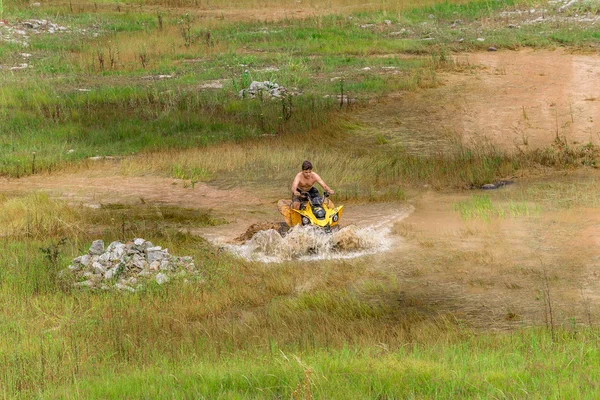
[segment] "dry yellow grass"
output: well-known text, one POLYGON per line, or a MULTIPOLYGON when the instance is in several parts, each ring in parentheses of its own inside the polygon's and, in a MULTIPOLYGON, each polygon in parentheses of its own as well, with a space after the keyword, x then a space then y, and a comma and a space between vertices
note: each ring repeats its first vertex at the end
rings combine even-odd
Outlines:
POLYGON ((66 234, 75 235, 81 231, 79 224, 81 214, 74 209, 69 207, 63 202, 51 199, 46 193, 40 192, 21 197, 0 199, 0 236, 20 236, 25 235, 39 238, 43 238, 48 236, 66 234))

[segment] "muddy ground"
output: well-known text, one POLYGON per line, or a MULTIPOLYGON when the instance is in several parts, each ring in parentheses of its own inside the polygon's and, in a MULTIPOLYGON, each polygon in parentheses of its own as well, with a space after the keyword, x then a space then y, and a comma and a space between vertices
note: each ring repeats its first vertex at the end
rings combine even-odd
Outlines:
MULTIPOLYGON (((345 225, 384 227, 394 244, 384 252, 368 255, 354 260, 398 279, 398 306, 421 311, 452 314, 480 328, 506 329, 516 326, 546 323, 551 307, 553 318, 560 323, 595 324, 600 323, 600 210, 592 206, 542 209, 528 215, 495 217, 488 220, 463 218, 456 208, 457 203, 473 196, 477 192, 437 193, 425 189, 411 194, 409 203, 347 204, 344 220, 345 225)), ((441 151, 449 139, 467 142, 486 141, 505 149, 544 146, 552 141, 557 131, 571 143, 600 142, 600 94, 594 91, 600 84, 600 55, 570 55, 562 51, 526 51, 462 55, 457 59, 469 68, 443 75, 443 86, 414 93, 397 93, 359 115, 367 124, 376 119, 381 122, 368 132, 383 133, 394 143, 416 152, 441 151)), ((101 162, 89 170, 0 181, 0 193, 19 193, 45 191, 71 202, 89 205, 153 203, 207 210, 228 221, 225 225, 201 228, 193 232, 218 244, 230 242, 244 233, 250 225, 280 221, 275 204, 289 189, 260 198, 243 189, 226 190, 199 183, 192 187, 179 180, 152 176, 136 177, 120 175, 119 160, 101 162)), ((597 182, 598 172, 592 170, 563 175, 560 182, 597 182)), ((524 179, 490 194, 499 204, 506 201, 499 191, 518 191, 536 182, 524 179)))

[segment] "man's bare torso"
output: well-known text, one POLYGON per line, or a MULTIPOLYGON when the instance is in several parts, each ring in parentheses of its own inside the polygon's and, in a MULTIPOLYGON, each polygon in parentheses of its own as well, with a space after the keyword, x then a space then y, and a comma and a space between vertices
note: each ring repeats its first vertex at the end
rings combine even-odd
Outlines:
POLYGON ((313 187, 314 183, 318 181, 319 177, 316 173, 312 172, 310 173, 309 177, 305 177, 305 173, 301 172, 297 174, 296 179, 298 179, 298 188, 303 191, 307 191, 311 189, 313 187))

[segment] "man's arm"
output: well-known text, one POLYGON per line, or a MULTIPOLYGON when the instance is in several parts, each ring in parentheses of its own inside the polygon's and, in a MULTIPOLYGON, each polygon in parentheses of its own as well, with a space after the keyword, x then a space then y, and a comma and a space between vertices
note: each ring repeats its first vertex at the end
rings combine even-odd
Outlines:
POLYGON ((292 192, 292 196, 298 195, 297 194, 298 186, 300 179, 300 174, 297 174, 292 184, 292 189, 291 187, 292 192))
POLYGON ((331 193, 329 194, 334 194, 335 192, 327 186, 327 185, 321 178, 318 174, 314 173, 316 180, 322 187, 325 191, 331 193))

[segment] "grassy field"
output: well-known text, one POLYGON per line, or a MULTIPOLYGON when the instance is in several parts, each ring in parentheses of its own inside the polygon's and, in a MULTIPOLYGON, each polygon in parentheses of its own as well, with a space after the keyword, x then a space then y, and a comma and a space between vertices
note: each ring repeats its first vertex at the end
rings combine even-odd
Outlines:
MULTIPOLYGON (((236 21, 201 15, 202 8, 189 10, 185 1, 163 11, 154 2, 148 9, 108 8, 72 10, 70 5, 51 2, 37 9, 7 2, 4 15, 12 25, 31 18, 45 18, 66 28, 67 32, 30 34, 25 47, 21 39, 1 44, 0 111, 3 123, 0 129, 0 174, 14 177, 62 168, 93 156, 127 156, 185 149, 211 149, 213 144, 258 140, 260 148, 265 140, 269 141, 269 158, 256 153, 258 163, 280 171, 289 166, 272 160, 297 159, 298 134, 306 138, 298 151, 326 161, 332 152, 346 158, 362 157, 360 150, 374 146, 381 150, 366 157, 362 167, 365 177, 380 176, 382 169, 392 173, 381 178, 383 184, 430 179, 437 186, 465 187, 483 183, 497 176, 504 176, 527 164, 526 158, 539 165, 536 155, 517 156, 486 150, 476 155, 472 149, 453 148, 436 163, 402 156, 382 139, 367 143, 352 135, 353 112, 389 93, 437 86, 436 71, 460 68, 450 57, 451 52, 485 50, 491 43, 504 48, 559 46, 567 45, 582 48, 598 41, 591 24, 564 21, 559 23, 525 24, 519 29, 511 29, 502 13, 527 8, 529 3, 502 1, 486 2, 427 4, 382 4, 379 10, 352 11, 351 15, 327 14, 300 19, 284 19, 264 22, 236 21), (255 80, 270 80, 301 94, 280 100, 240 99, 237 94, 255 80), (385 75, 363 70, 367 66, 372 69, 395 66, 397 74, 385 75), (351 106, 343 106, 342 95, 357 101, 351 106), (9 68, 27 63, 30 68, 14 71, 9 68)), ((161 167, 163 173, 196 178, 196 170, 206 179, 221 179, 222 166, 193 165, 182 152, 180 163, 190 171, 169 164, 161 167)), ((380 184, 361 177, 358 182, 363 193, 380 184)), ((593 8, 583 7, 575 11, 593 13, 593 8)), ((239 162, 231 167, 239 171, 246 167, 239 162)), ((340 163, 336 162, 322 164, 324 169, 340 163)), ((234 182, 243 183, 245 177, 237 176, 234 182)), ((196 157, 201 150, 194 150, 190 157, 196 157)), ((243 2, 238 7, 257 5, 243 2)), ((357 190, 343 185, 346 191, 357 190)))
MULTIPOLYGON (((190 227, 220 223, 204 213, 171 208, 159 214, 143 208, 103 209, 70 206, 42 195, 7 198, 1 203, 4 228, 1 248, 0 294, 2 319, 0 341, 2 396, 6 398, 304 398, 416 398, 549 397, 592 398, 597 394, 598 336, 594 318, 576 322, 574 318, 559 319, 557 310, 548 325, 497 332, 475 331, 460 316, 442 310, 407 292, 397 275, 373 267, 377 257, 312 264, 287 263, 276 265, 244 262, 218 250, 203 240, 181 232, 190 227), (136 294, 86 291, 74 288, 59 273, 72 257, 86 252, 91 239, 120 240, 139 235, 170 248, 173 254, 190 254, 202 265, 202 276, 187 283, 180 279, 167 286, 151 285, 136 294), (120 219, 116 225, 106 215, 120 219)), ((538 203, 547 208, 564 206, 553 195, 554 187, 534 187, 538 203)), ((462 205, 461 211, 471 209, 475 219, 478 210, 495 207, 499 198, 483 197, 462 205)), ((532 194, 516 192, 513 199, 533 200, 532 194)), ((540 312, 548 312, 546 304, 539 304, 540 312)), ((596 196, 579 204, 589 206, 596 196)))
MULTIPOLYGON (((289 171, 297 169, 298 160, 309 158, 335 182, 341 201, 403 201, 414 188, 465 189, 529 170, 595 167, 599 150, 590 144, 576 149, 558 140, 553 147, 515 154, 457 144, 443 154, 429 156, 407 155, 380 138, 358 135, 356 112, 390 93, 436 87, 440 71, 467 69, 450 58, 455 52, 484 51, 492 44, 506 49, 567 47, 584 53, 600 39, 593 24, 575 18, 576 14, 596 15, 598 7, 587 1, 559 14, 558 6, 531 1, 384 1, 366 4, 355 1, 304 2, 156 0, 128 2, 45 2, 35 8, 25 1, 3 1, 0 36, 12 39, 0 41, 0 175, 10 178, 96 168, 90 157, 118 157, 122 175, 158 175, 228 187, 272 189, 289 184, 289 171), (241 98, 237 95, 253 81, 271 80, 301 94, 274 100, 241 98), (37 34, 23 22, 43 18, 67 29, 50 35, 46 26, 37 34), (561 19, 529 24, 526 10, 542 7, 561 19), (386 76, 363 69, 395 66, 398 73, 386 76), (8 27, 26 30, 26 36, 9 31, 8 27)), ((240 260, 186 232, 195 227, 223 224, 208 210, 116 205, 96 210, 59 201, 43 193, 25 194, 0 195, 0 395, 4 398, 286 398, 298 399, 485 398, 597 398, 598 331, 592 318, 587 323, 560 321, 503 332, 476 331, 460 316, 405 294, 396 275, 374 267, 377 257, 309 264, 267 265, 240 260), (77 290, 59 274, 75 256, 85 253, 93 239, 127 240, 140 236, 180 254, 193 256, 203 270, 200 279, 153 286, 134 294, 77 290)), ((597 206, 596 185, 543 183, 512 196, 506 206, 498 206, 494 197, 478 196, 456 203, 456 211, 465 219, 530 216, 549 209, 597 206)))

